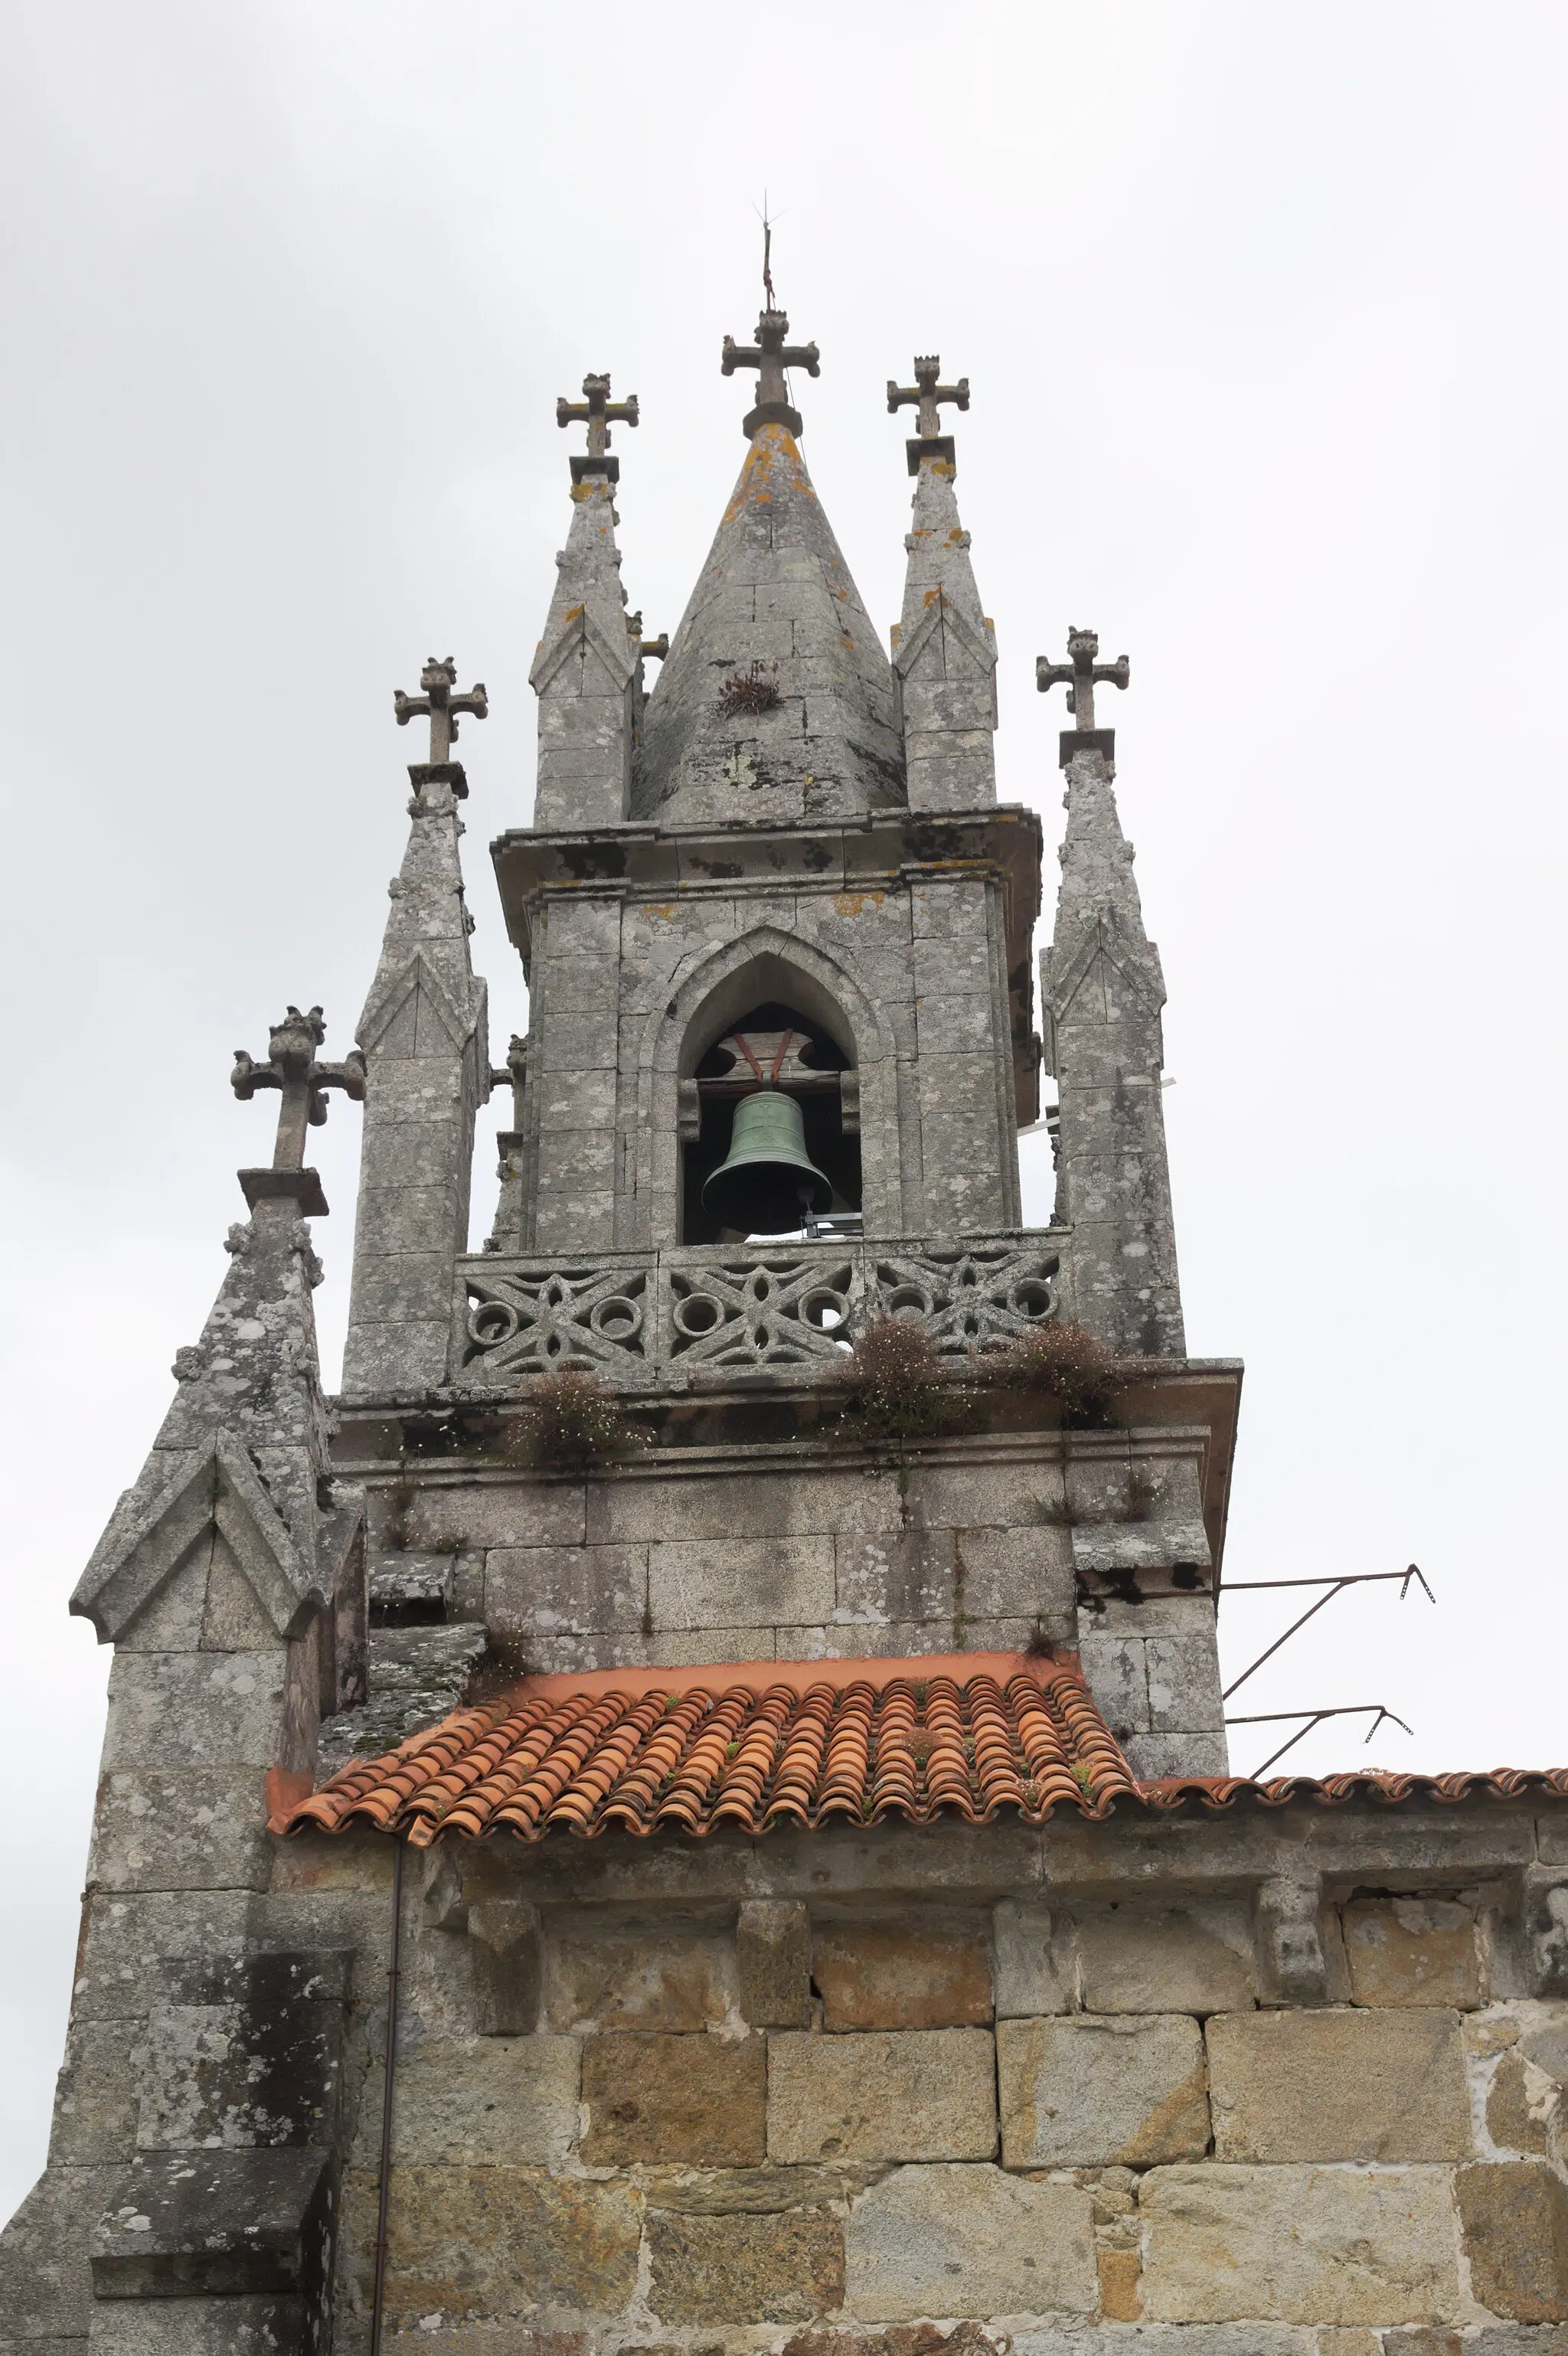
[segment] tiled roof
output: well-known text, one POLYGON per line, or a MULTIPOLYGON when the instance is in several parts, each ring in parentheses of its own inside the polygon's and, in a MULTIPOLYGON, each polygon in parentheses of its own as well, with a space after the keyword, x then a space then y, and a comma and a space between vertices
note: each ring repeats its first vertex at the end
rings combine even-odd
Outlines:
POLYGON ((1334 1806, 1362 1797, 1382 1802, 1568 1798, 1568 1770, 1424 1776, 1367 1772, 1317 1779, 1170 1778, 1137 1783, 1097 1708, 1072 1655, 1049 1660, 977 1654, 913 1660, 741 1664, 695 1669, 624 1670, 525 1679, 513 1693, 454 1713, 379 1759, 350 1763, 310 1794, 277 1777, 270 1829, 278 1834, 370 1826, 424 1847, 447 1832, 474 1837, 506 1831, 533 1842, 560 1828, 585 1838, 617 1830, 643 1837, 666 1828, 699 1836, 727 1826, 753 1836, 779 1828, 883 1821, 988 1823, 1006 1812, 1037 1824, 1062 1806, 1101 1820, 1120 1802, 1157 1811, 1232 1809, 1243 1798, 1273 1808, 1301 1800, 1334 1806))
POLYGON ((700 1835, 728 1825, 754 1835, 779 1827, 877 1822, 891 1815, 920 1825, 949 1814, 967 1823, 989 1822, 1006 1808, 1040 1822, 1062 1804, 1097 1818, 1136 1788, 1125 1759, 1097 1710, 1074 1659, 1034 1662, 1019 1655, 972 1655, 924 1660, 741 1665, 693 1671, 636 1671, 525 1680, 514 1694, 456 1713, 377 1761, 353 1763, 272 1817, 272 1831, 340 1830, 357 1823, 399 1832, 421 1847, 444 1832, 475 1836, 506 1830, 536 1841, 558 1826, 585 1837, 617 1829, 644 1837, 667 1827, 700 1835))
POLYGON ((1325 1806, 1341 1805, 1360 1797, 1392 1805, 1416 1799, 1453 1805, 1478 1796, 1495 1801, 1568 1798, 1568 1769, 1524 1771, 1502 1767, 1492 1771, 1458 1771, 1434 1775, 1378 1771, 1350 1771, 1320 1779, 1285 1776, 1261 1783, 1240 1777, 1173 1777, 1138 1783, 1137 1797, 1151 1809, 1171 1811, 1193 1800, 1211 1812, 1232 1808, 1243 1797, 1264 1806, 1279 1807, 1302 1798, 1325 1806))

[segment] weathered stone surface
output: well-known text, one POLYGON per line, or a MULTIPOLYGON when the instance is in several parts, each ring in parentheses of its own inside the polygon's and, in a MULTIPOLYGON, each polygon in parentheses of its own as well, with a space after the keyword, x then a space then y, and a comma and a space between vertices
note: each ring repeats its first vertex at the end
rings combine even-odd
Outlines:
POLYGON ((1321 1888, 1316 1873, 1270 1874, 1260 1883, 1254 1896, 1253 1917, 1264 1998, 1274 2003, 1317 2005, 1326 2001, 1328 1994, 1328 1965, 1323 1935, 1321 1888))
POLYGON ((692 2216, 660 2211, 650 2215, 647 2236, 650 2263, 649 2307, 667 2325, 805 2322, 841 2306, 844 2293, 843 2229, 838 2220, 819 2208, 773 2213, 692 2216))
POLYGON ((729 1940, 720 1931, 688 1922, 662 1922, 656 1917, 639 1922, 621 1921, 611 1929, 581 1919, 549 1938, 547 1965, 548 2015, 552 2027, 564 2030, 632 2029, 688 2033, 725 2020, 738 2000, 737 1975, 729 1940))
POLYGON ((1550 2148, 1550 2125, 1559 2106, 1557 2089, 1548 2082, 1531 2083, 1535 2076, 1522 2053, 1516 2050, 1503 2053, 1497 2062, 1487 2094, 1486 2128, 1490 2143, 1503 2152, 1546 2154, 1550 2148))
POLYGON ((647 1599, 645 1547, 619 1546, 558 1547, 489 1548, 485 1562, 485 1611, 492 1625, 522 1631, 531 1637, 613 1631, 634 1634, 640 1630, 647 1599))
POLYGON ((89 1879, 102 1890, 265 1889, 270 1873, 271 1844, 265 1832, 261 1770, 187 1766, 164 1772, 150 1768, 112 1773, 101 1785, 89 1867, 89 1879))
MULTIPOLYGON (((92 2318, 91 2350, 106 2356, 278 2356, 279 2351, 307 2347, 307 2309, 303 2297, 285 2295, 99 2302, 92 2318)), ((76 2343, 81 2356, 87 2356, 87 2341, 76 2343)), ((28 2356, 32 2356, 36 2343, 28 2343, 28 2356)))
POLYGON ((847 2297, 852 2311, 863 2319, 898 2321, 918 2318, 1054 2313, 1090 2315, 1095 2309, 1096 2289, 1088 2195, 1072 2186, 1019 2180, 994 2165, 903 2167, 865 2193, 853 2206, 846 2233, 847 2297))
POLYGON ((832 1618, 835 1597, 834 1542, 828 1536, 773 1540, 694 1539, 649 1546, 649 1605, 656 1630, 737 1627, 752 1624, 795 1625, 822 1623, 832 1618))
POLYGON ((1381 2346, 1387 2356, 1568 2356, 1568 2328, 1558 2326, 1521 2326, 1488 2324, 1464 2331, 1435 2329, 1415 2329, 1382 2334, 1381 2346))
POLYGON ((1364 2006, 1473 2008, 1482 2001, 1475 1920, 1472 1909, 1451 1901, 1396 1896, 1353 1901, 1343 1910, 1343 1932, 1352 2001, 1364 2006))
POLYGON ((538 1909, 526 1901, 503 1899, 479 1901, 468 1910, 469 1954, 472 1967, 475 2028, 481 2036, 531 2036, 539 2025, 543 1965, 541 1932, 538 1909))
POLYGON ((1144 2314, 1153 2321, 1181 2322, 1258 2321, 1368 2326, 1440 2321, 1455 2314, 1459 2296, 1450 2180, 1446 2170, 1424 2168, 1358 2171, 1339 2168, 1256 2168, 1212 2164, 1151 2170, 1140 2189, 1140 2211, 1147 2230, 1142 2286, 1144 2314))
POLYGON ((746 2167, 762 2161, 766 2150, 767 2062, 764 2040, 755 2037, 734 2042, 706 2035, 669 2036, 624 2033, 590 2037, 583 2048, 582 2096, 588 2121, 581 2155, 592 2165, 624 2165, 637 2161, 746 2167))
POLYGON ((769 2214, 789 2210, 816 2209, 848 2200, 883 2172, 876 2163, 848 2163, 832 2167, 763 2166, 735 2169, 650 2171, 643 2180, 648 2207, 695 2215, 769 2214))
POLYGON ((75 2019, 125 2019, 145 2015, 166 1993, 168 1958, 237 1953, 244 1944, 249 1892, 238 1889, 211 1891, 91 1892, 85 1906, 85 1933, 74 1990, 75 2019))
POLYGON ((0 2329, 30 2352, 42 2341, 77 2342, 83 2351, 93 2303, 89 2266, 89 2233, 109 2190, 123 2175, 121 2169, 56 2166, 37 2179, 0 2233, 0 2329))
POLYGON ((778 2163, 806 2163, 848 2159, 990 2159, 996 2148, 993 2039, 984 2030, 967 2028, 933 2031, 875 2032, 841 2036, 780 2033, 769 2040, 768 2157, 778 2163))
POLYGON ((57 2084, 49 2154, 51 2168, 90 2165, 130 2158, 135 2146, 141 2079, 133 2044, 122 2023, 78 2019, 69 2026, 64 2061, 57 2084))
POLYGON ((1254 1995, 1250 1925, 1242 1904, 1218 1901, 1184 1907, 1144 1908, 1129 1904, 1073 1910, 1083 2008, 1093 2013, 1211 2013, 1249 2008, 1254 1995))
MULTIPOLYGON (((426 2041, 399 2063, 393 2115, 394 2156, 398 2165, 417 2166, 443 2162, 459 2165, 560 2166, 577 2134, 581 2048, 573 2037, 540 2036, 426 2041)), ((379 2130, 379 2103, 372 2100, 361 2108, 359 2154, 370 2165, 379 2130)))
POLYGON ((799 2029, 810 2025, 811 1931, 809 1909, 801 1901, 757 1901, 743 1902, 737 1912, 736 1950, 741 2016, 754 2028, 799 2029))
POLYGON ((991 1974, 983 1925, 978 1922, 933 1922, 929 1919, 917 1922, 838 1924, 821 1927, 816 1938, 813 1975, 825 2003, 824 2024, 827 2029, 932 2029, 987 2023, 992 2019, 991 1974))
POLYGON ((1468 2167, 1459 2170, 1456 2185, 1465 2251, 1469 2262, 1472 2292, 1480 2304, 1496 2314, 1520 2323, 1553 2323, 1568 2319, 1568 2188, 1549 2166, 1532 2160, 1468 2167))
POLYGON ((1208 2025, 1207 2038, 1217 2158, 1235 2161, 1438 2161, 1468 2158, 1474 2146, 1457 2017, 1449 2011, 1375 2011, 1264 2012, 1215 2017, 1208 2025))
POLYGON ((1203 2155, 1210 2136, 1201 2036, 1196 2022, 1183 2016, 1072 2016, 1030 2021, 999 2021, 997 2031, 1003 2158, 1008 2167, 1111 2164, 1143 2166, 1203 2155))
POLYGON ((93 2288, 99 2300, 302 2293, 308 2300, 323 2292, 323 2259, 329 2241, 334 2201, 331 2161, 320 2148, 218 2149, 144 2154, 108 2185, 88 2238, 93 2288))
POLYGON ((1189 2325, 1144 2324, 1132 2328, 1025 2329, 1013 2335, 1015 2356, 1323 2356, 1319 2334, 1308 2329, 1250 2322, 1246 2324, 1189 2325))
POLYGON ((997 2018, 1030 2018, 1064 2012, 1075 2008, 1074 1967, 1070 1946, 1050 1906, 1034 1900, 1004 1900, 993 1911, 993 1949, 995 1963, 995 2006, 997 2018))
MULTIPOLYGON (((455 2322, 477 2316, 523 2318, 572 2310, 618 2314, 635 2287, 641 2230, 635 2196, 626 2185, 548 2178, 513 2166, 400 2168, 392 2174, 387 2293, 389 2323, 412 2330, 432 2312, 455 2322)), ((354 2295, 362 2313, 369 2310, 377 2197, 374 2173, 357 2177, 347 2209, 354 2295)))

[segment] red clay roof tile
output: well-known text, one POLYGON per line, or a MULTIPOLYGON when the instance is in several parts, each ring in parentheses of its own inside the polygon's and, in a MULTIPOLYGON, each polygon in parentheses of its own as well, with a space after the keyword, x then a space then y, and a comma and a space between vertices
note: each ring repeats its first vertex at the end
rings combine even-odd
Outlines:
POLYGON ((1169 1813, 1191 1802, 1209 1811, 1232 1808, 1243 1796, 1274 1807, 1301 1797, 1333 1806, 1362 1794, 1392 1804, 1417 1796, 1452 1804, 1470 1796, 1568 1798, 1568 1771, 1430 1777, 1362 1773, 1315 1779, 1168 1778, 1138 1784, 1094 1704, 1075 1658, 970 1654, 930 1659, 723 1665, 697 1670, 629 1670, 525 1679, 513 1693, 453 1714, 378 1760, 350 1763, 307 1797, 277 1793, 269 1829, 281 1834, 370 1825, 425 1847, 444 1834, 475 1837, 506 1831, 535 1843, 558 1828, 585 1838, 617 1830, 645 1837, 667 1827, 699 1837, 727 1825, 754 1837, 780 1827, 875 1823, 892 1815, 921 1826, 947 1814, 976 1825, 1014 1810, 1024 1822, 1045 1822, 1059 1805, 1103 1820, 1120 1801, 1169 1813))

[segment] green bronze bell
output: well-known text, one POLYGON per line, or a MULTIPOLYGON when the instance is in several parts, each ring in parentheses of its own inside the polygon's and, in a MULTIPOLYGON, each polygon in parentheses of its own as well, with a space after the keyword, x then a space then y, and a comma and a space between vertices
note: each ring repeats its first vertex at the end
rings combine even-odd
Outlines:
POLYGON ((709 1175, 702 1188, 702 1207, 726 1226, 741 1233, 779 1233, 801 1225, 805 1216, 827 1211, 834 1196, 831 1183, 811 1162, 805 1151, 803 1109, 794 1096, 766 1086, 737 1101, 729 1151, 723 1163, 709 1175))

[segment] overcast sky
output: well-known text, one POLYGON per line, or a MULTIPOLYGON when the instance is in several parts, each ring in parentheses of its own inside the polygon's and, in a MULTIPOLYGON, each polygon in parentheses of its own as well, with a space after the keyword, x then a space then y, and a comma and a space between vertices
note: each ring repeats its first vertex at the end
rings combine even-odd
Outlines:
MULTIPOLYGON (((1417 0, 863 5, 419 5, 417 0, 7 0, 1 106, 7 769, 5 1399, 7 1587, 0 2215, 38 2168, 63 2027, 108 1661, 64 1603, 119 1490, 134 1477, 221 1275, 238 1164, 268 1159, 272 1114, 231 1098, 227 1070, 291 1000, 325 1004, 331 1055, 350 1045, 405 834, 407 736, 389 706, 433 650, 489 684, 493 717, 466 730, 469 889, 497 1044, 526 1018, 520 971, 497 918, 485 845, 529 816, 535 717, 527 675, 568 523, 567 446, 552 408, 592 368, 642 398, 644 424, 618 436, 624 580, 650 633, 675 626, 741 461, 749 384, 720 377, 719 341, 754 324, 764 187, 781 300, 824 358, 803 398, 812 472, 872 616, 898 615, 910 484, 882 384, 928 350, 974 386, 959 434, 961 506, 1001 653, 1000 788, 1060 830, 1059 698, 1035 696, 1031 663, 1081 622, 1133 665, 1115 710, 1123 813, 1168 980, 1168 1111, 1189 1348, 1248 1363, 1226 1574, 1246 1580, 1424 1566, 1439 1607, 1380 1588, 1339 1598, 1234 1706, 1388 1702, 1415 1732, 1329 1726, 1292 1754, 1299 1767, 1539 1764, 1568 1759, 1563 1717, 1562 860, 1564 751, 1563 10, 1417 0)), ((317 1231, 329 1380, 342 1345, 358 1114, 336 1098, 318 1156, 336 1215, 317 1231)), ((1290 1597, 1239 1597, 1221 1616, 1232 1676, 1285 1622, 1290 1597)), ((1024 1145, 1029 1215, 1050 1210, 1044 1139, 1024 1145)), ((475 1221, 489 1224, 494 1117, 481 1141, 475 1221)), ((1236 1763, 1258 1765, 1271 1730, 1239 1729, 1236 1763)))

